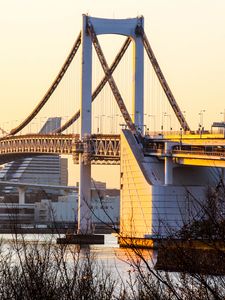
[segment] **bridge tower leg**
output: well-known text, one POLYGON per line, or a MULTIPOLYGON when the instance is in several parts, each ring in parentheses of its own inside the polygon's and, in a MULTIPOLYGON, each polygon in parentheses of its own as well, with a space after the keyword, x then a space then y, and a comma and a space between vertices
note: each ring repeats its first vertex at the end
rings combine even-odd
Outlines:
MULTIPOLYGON (((120 34, 130 36, 133 38, 134 46, 133 50, 134 54, 133 93, 133 121, 140 131, 143 131, 143 111, 144 107, 143 102, 144 60, 144 47, 142 41, 140 28, 143 27, 143 17, 131 19, 117 19, 119 20, 110 19, 94 18, 83 14, 82 41, 82 72, 81 95, 81 121, 80 136, 81 140, 88 139, 88 137, 91 133, 91 125, 92 121, 91 106, 92 99, 91 95, 92 79, 92 43, 91 38, 88 34, 87 27, 88 22, 90 22, 94 28, 96 35, 101 34, 120 34)), ((87 234, 91 233, 91 212, 90 208, 91 204, 91 163, 88 155, 84 153, 79 155, 80 173, 79 198, 78 207, 78 233, 87 234)))
MULTIPOLYGON (((92 43, 91 39, 86 30, 88 17, 85 15, 83 15, 82 42, 82 72, 81 95, 81 112, 80 119, 81 117, 80 132, 80 139, 82 140, 88 137, 91 133, 91 125, 92 121, 91 104, 92 90, 91 92, 92 82, 92 43)), ((91 163, 89 159, 84 154, 80 154, 79 157, 80 174, 79 183, 78 215, 78 234, 91 234, 91 212, 90 208, 91 204, 91 163)))
MULTIPOLYGON (((132 120, 137 127, 139 131, 143 133, 144 129, 144 116, 143 118, 144 110, 144 98, 143 94, 144 82, 144 48, 141 36, 137 31, 134 37, 133 48, 133 104, 133 110, 132 114, 133 120, 132 120)), ((140 26, 144 27, 143 21, 144 22, 143 18, 141 18, 137 21, 141 22, 140 26)))

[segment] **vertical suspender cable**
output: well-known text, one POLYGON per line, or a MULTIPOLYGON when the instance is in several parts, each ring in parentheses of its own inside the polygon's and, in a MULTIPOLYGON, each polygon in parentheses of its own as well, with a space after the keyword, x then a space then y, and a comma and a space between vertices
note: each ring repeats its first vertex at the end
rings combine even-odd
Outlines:
POLYGON ((89 23, 87 29, 90 35, 97 54, 100 61, 103 69, 107 78, 109 84, 122 114, 126 123, 128 127, 136 136, 140 138, 142 136, 141 135, 137 130, 134 123, 133 123, 129 114, 127 110, 121 95, 114 80, 111 73, 106 60, 103 53, 94 30, 93 26, 89 23))
POLYGON ((143 42, 145 49, 154 69, 156 74, 163 89, 178 120, 182 128, 186 131, 190 131, 190 128, 185 118, 176 101, 162 72, 159 65, 157 60, 151 47, 143 28, 140 26, 138 26, 137 31, 142 37, 143 42))
POLYGON ((71 50, 66 60, 57 76, 48 90, 42 99, 28 117, 19 125, 15 128, 10 131, 10 135, 13 135, 17 133, 23 129, 38 113, 43 107, 46 104, 50 97, 53 93, 62 79, 67 70, 75 55, 81 43, 81 33, 80 33, 71 50))
MULTIPOLYGON (((109 70, 110 73, 112 74, 116 68, 123 56, 131 42, 131 38, 129 37, 128 37, 125 42, 121 49, 117 55, 109 70)), ((54 133, 60 133, 67 129, 70 126, 80 117, 80 110, 79 110, 60 128, 54 131, 54 133)), ((105 76, 101 81, 95 90, 92 95, 92 102, 96 98, 105 85, 108 80, 107 76, 105 74, 105 76)))

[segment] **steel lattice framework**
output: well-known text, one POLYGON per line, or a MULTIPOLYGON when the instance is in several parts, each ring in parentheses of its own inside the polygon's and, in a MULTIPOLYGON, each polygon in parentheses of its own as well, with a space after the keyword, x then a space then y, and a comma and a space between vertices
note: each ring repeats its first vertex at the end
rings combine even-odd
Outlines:
POLYGON ((87 164, 90 159, 93 164, 119 164, 120 158, 120 135, 95 135, 89 136, 82 140, 79 139, 79 135, 51 135, 53 134, 43 135, 38 134, 36 135, 26 135, 22 136, 8 137, 0 141, 0 151, 1 161, 9 161, 19 157, 23 157, 29 155, 57 154, 72 155, 75 163, 78 163, 79 153, 83 153, 83 159, 87 164))

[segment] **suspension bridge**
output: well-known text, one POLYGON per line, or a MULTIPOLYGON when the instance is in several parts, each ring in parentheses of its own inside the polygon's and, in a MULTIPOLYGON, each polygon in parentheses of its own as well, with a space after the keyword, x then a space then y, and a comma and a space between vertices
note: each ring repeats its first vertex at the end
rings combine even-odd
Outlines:
MULTIPOLYGON (((198 131, 192 131, 164 76, 144 30, 144 18, 140 17, 128 19, 104 19, 83 15, 82 29, 77 38, 69 54, 55 79, 41 100, 28 116, 15 127, 9 130, 1 129, 2 135, 0 142, 0 160, 1 164, 23 157, 46 154, 72 155, 74 163, 79 164, 80 168, 78 223, 78 233, 85 234, 91 234, 91 213, 90 209, 91 193, 91 164, 121 164, 121 233, 125 236, 134 236, 140 238, 153 233, 153 228, 158 226, 159 218, 154 217, 154 210, 163 215, 178 214, 178 206, 174 204, 174 196, 185 207, 186 191, 184 186, 189 188, 194 193, 200 195, 206 184, 213 181, 211 174, 216 167, 224 181, 225 155, 225 139, 224 135, 225 125, 221 123, 222 130, 218 134, 213 134, 207 131, 201 125, 198 131), (76 104, 70 105, 70 112, 75 111, 60 127, 48 134, 40 134, 32 132, 23 133, 36 119, 37 115, 41 113, 52 99, 55 101, 52 106, 58 106, 57 116, 62 115, 67 99, 76 98, 76 104), (125 41, 109 66, 98 36, 109 35, 125 36, 125 41), (152 87, 149 93, 148 86, 153 82, 160 87, 159 99, 161 110, 157 118, 153 105, 158 99, 152 87), (64 81, 68 73, 68 78, 73 77, 71 90, 55 96, 61 85, 69 85, 64 81), (172 115, 176 120, 178 131, 173 133, 171 121, 172 115), (148 62, 148 66, 150 79, 146 80, 144 67, 148 62), (73 75, 75 66, 77 66, 76 83, 73 75), (121 134, 118 133, 119 123, 123 123, 121 134), (124 71, 123 58, 128 67, 128 71, 124 71), (170 122, 168 127, 164 125, 165 119, 170 122), (172 208, 168 206, 164 203, 173 203, 172 208), (145 81, 147 85, 147 93, 144 88, 145 81), (63 97, 63 104, 57 104, 63 97), (71 70, 71 66, 75 60, 75 64, 71 70), (125 92, 121 91, 125 86, 125 92)), ((175 218, 171 222, 175 224, 175 218)))

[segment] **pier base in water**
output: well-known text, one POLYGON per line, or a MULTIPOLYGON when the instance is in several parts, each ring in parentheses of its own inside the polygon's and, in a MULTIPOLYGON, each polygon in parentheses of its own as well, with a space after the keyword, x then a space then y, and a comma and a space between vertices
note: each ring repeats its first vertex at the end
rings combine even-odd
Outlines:
POLYGON ((144 238, 130 237, 118 236, 118 242, 121 248, 140 248, 144 249, 153 248, 154 246, 153 240, 151 239, 144 238))
POLYGON ((57 244, 70 244, 87 245, 100 244, 104 244, 104 235, 99 235, 89 234, 85 235, 81 234, 66 234, 66 236, 62 238, 57 238, 57 244))

